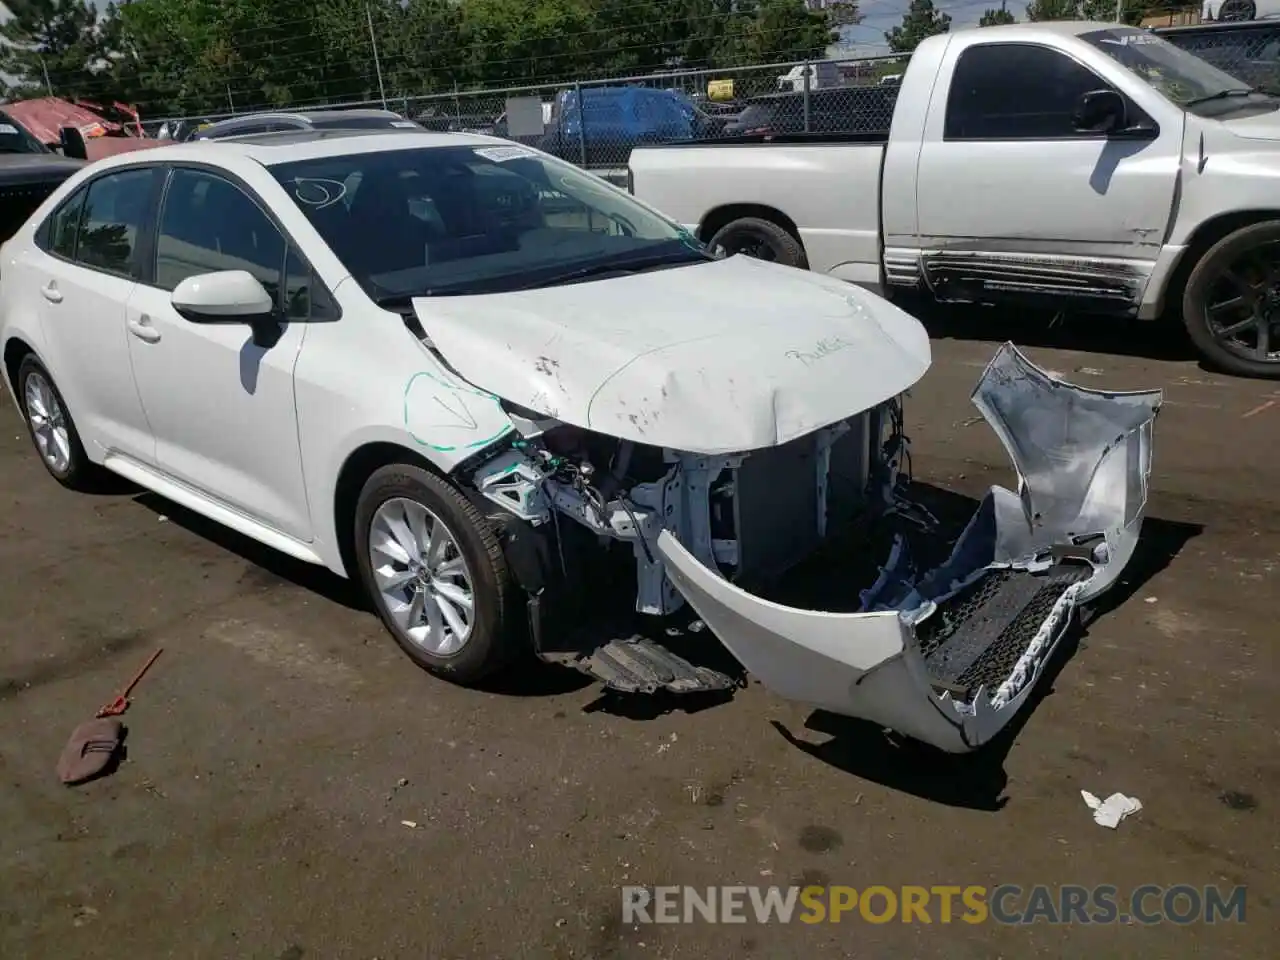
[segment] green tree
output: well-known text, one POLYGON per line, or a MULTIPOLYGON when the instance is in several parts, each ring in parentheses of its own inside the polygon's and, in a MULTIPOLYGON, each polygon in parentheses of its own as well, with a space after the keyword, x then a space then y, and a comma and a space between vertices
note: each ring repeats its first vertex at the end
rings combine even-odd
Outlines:
MULTIPOLYGON (((1146 18, 1155 14, 1174 12, 1181 9, 1200 9, 1201 4, 1193 0, 1189 3, 1184 0, 1123 0, 1121 11, 1121 22, 1131 25, 1138 25, 1146 18)), ((1106 22, 1116 21, 1117 0, 1084 0, 1081 4, 1081 19, 1106 22)))
POLYGON ((13 17, 0 26, 0 73, 15 79, 5 93, 12 99, 46 96, 50 89, 57 95, 70 98, 96 95, 99 90, 98 72, 107 68, 95 11, 83 0, 5 0, 13 17))
POLYGON ((838 0, 825 7, 828 22, 833 27, 840 27, 862 23, 863 17, 857 2, 846 2, 846 0, 838 0))
POLYGON ((1026 7, 1025 15, 1027 19, 1034 22, 1072 20, 1081 19, 1080 10, 1080 0, 1035 0, 1026 7))
POLYGON ((739 0, 737 17, 743 24, 736 47, 722 51, 726 61, 733 63, 763 63, 823 57, 837 36, 823 12, 810 11, 802 0, 760 0, 747 4, 739 0))
POLYGON ((55 91, 135 103, 144 117, 211 116, 288 105, 305 106, 386 99, 392 107, 424 94, 646 73, 681 67, 724 67, 821 57, 836 35, 835 26, 860 20, 856 0, 815 12, 802 0, 274 0, 12 0, 15 19, 3 26, 0 70, 14 77, 20 92, 40 90, 46 65, 55 91))
POLYGON ((900 25, 885 33, 885 37, 891 50, 896 53, 907 53, 915 50, 919 43, 931 36, 949 32, 952 18, 947 14, 936 11, 932 0, 911 0, 900 25))
POLYGON ((1000 8, 996 9, 990 9, 985 10, 980 19, 978 25, 980 27, 987 27, 1001 25, 1006 25, 1016 23, 1016 19, 1012 14, 1008 12, 1006 3, 1002 2, 1000 8))
MULTIPOLYGON (((405 4, 387 3, 378 5, 379 18, 374 21, 380 56, 383 62, 384 80, 390 97, 405 97, 435 91, 448 91, 456 83, 466 82, 467 53, 460 41, 463 18, 462 5, 446 0, 409 0, 405 4)), ((342 75, 352 78, 368 73, 372 54, 371 44, 353 46, 344 51, 334 43, 329 52, 330 57, 343 59, 342 75)), ((326 35, 332 39, 342 36, 342 29, 354 29, 337 21, 326 28, 326 35)), ((367 24, 355 26, 368 38, 367 24)), ((338 94, 332 83, 327 87, 338 94)), ((356 20, 363 14, 355 11, 356 20)))
POLYGON ((461 6, 460 43, 465 52, 462 74, 458 79, 462 85, 509 85, 547 81, 578 75, 590 64, 583 52, 601 38, 591 32, 595 25, 594 12, 588 4, 578 0, 467 0, 461 6))

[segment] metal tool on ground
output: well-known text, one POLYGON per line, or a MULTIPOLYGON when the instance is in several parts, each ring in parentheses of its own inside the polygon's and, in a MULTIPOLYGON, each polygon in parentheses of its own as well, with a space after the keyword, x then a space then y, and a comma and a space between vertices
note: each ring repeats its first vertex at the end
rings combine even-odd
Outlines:
POLYGON ((122 715, 128 708, 130 704, 129 697, 135 687, 163 652, 163 648, 158 648, 146 662, 130 682, 116 698, 98 711, 96 718, 102 718, 122 715))
POLYGON ((84 783, 110 772, 123 755, 122 747, 126 732, 122 722, 115 718, 125 713, 130 704, 130 694, 164 650, 160 647, 150 657, 118 696, 99 710, 93 719, 79 725, 73 732, 62 752, 57 765, 57 774, 64 784, 73 785, 84 783))

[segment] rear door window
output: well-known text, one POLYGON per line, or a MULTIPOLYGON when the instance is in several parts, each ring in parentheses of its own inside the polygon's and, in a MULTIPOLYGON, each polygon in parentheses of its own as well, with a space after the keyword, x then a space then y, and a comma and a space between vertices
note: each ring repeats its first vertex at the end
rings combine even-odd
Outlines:
POLYGON ((137 261, 138 243, 148 221, 156 172, 155 168, 127 169, 98 178, 89 185, 79 224, 74 259, 85 266, 135 279, 139 278, 139 265, 137 261))
POLYGON ((49 253, 69 260, 74 259, 77 236, 87 192, 87 188, 82 188, 77 191, 53 212, 38 231, 36 237, 37 246, 49 253))

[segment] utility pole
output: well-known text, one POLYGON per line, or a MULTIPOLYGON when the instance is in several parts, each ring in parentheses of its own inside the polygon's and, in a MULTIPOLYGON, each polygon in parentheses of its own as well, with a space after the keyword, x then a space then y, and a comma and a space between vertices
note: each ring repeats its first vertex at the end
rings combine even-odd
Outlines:
POLYGON ((1121 23, 1122 21, 1124 6, 1124 0, 1117 0, 1116 14, 1115 19, 1115 23, 1121 23))
POLYGON ((368 27, 378 82, 381 101, 384 109, 387 108, 386 98, 375 35, 370 7, 366 3, 366 14, 368 27))
POLYGON ((48 94, 51 98, 54 95, 47 68, 47 64, 43 56, 40 59, 43 75, 45 81, 48 94))

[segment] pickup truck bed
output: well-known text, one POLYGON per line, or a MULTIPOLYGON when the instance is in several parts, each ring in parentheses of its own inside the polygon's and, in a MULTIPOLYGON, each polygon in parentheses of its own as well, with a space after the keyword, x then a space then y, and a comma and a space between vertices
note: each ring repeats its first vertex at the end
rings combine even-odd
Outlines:
POLYGON ((777 223, 802 241, 805 258, 799 265, 873 288, 880 283, 881 233, 881 180, 888 133, 842 135, 788 135, 766 140, 746 137, 709 143, 669 144, 643 148, 639 168, 633 159, 631 183, 639 197, 662 197, 662 209, 703 240, 710 241, 727 225, 746 216, 777 223), (802 177, 804 196, 798 198, 796 188, 802 177), (799 222, 783 212, 797 211, 799 222), (704 172, 707 176, 689 176, 693 170, 704 172))

